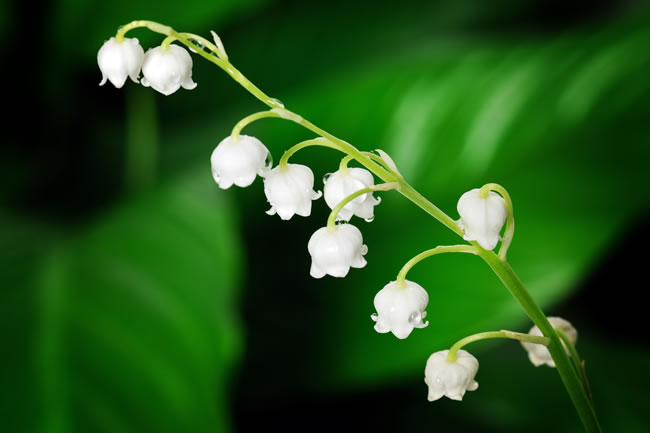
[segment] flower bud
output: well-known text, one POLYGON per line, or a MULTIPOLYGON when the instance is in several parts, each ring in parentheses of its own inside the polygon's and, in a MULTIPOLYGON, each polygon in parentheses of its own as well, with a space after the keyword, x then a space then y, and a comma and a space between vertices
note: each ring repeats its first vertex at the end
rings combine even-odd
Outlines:
POLYGON ((507 213, 504 199, 499 195, 491 190, 485 198, 480 196, 479 189, 473 189, 463 194, 459 200, 457 207, 460 217, 460 225, 464 231, 464 239, 470 241, 477 241, 483 249, 491 250, 495 248, 500 238, 499 234, 506 220, 507 213))
POLYGON ((192 60, 190 55, 187 50, 175 44, 171 44, 167 47, 159 46, 148 50, 144 56, 144 62, 142 67, 143 77, 140 83, 146 87, 151 87, 157 91, 165 95, 169 95, 177 91, 181 86, 186 89, 190 90, 195 88, 198 85, 192 81, 192 60))
POLYGON ((312 259, 312 263, 310 273, 313 278, 321 278, 327 274, 336 277, 344 277, 348 274, 350 267, 357 268, 363 268, 367 263, 363 256, 367 253, 367 246, 363 244, 362 234, 358 228, 350 224, 341 224, 336 226, 335 230, 330 231, 328 227, 323 227, 316 231, 311 237, 308 244, 308 250, 312 259))
POLYGON ((264 190, 268 201, 272 206, 266 213, 270 215, 278 214, 282 220, 288 220, 295 214, 302 216, 309 216, 311 212, 311 201, 319 198, 322 194, 313 190, 314 181, 314 177, 313 173, 309 167, 298 164, 287 164, 285 168, 281 165, 275 167, 267 174, 264 180, 264 190))
POLYGON ((227 189, 234 184, 240 187, 247 187, 252 184, 258 174, 263 177, 267 172, 266 161, 269 151, 257 138, 240 134, 235 142, 230 135, 220 142, 211 155, 211 165, 213 178, 220 188, 227 189))
MULTIPOLYGON (((374 185, 374 180, 372 175, 368 170, 354 167, 355 168, 348 168, 346 172, 337 171, 329 176, 326 181, 324 187, 324 198, 328 206, 333 209, 344 199, 355 192, 374 185)), ((374 207, 381 201, 373 197, 372 193, 368 193, 354 199, 345 205, 337 215, 337 220, 349 221, 353 215, 370 221, 374 216, 374 207)))
POLYGON ((457 351, 457 358, 453 363, 447 360, 449 350, 440 351, 432 354, 427 361, 425 369, 425 382, 428 386, 428 400, 433 401, 437 400, 444 396, 454 400, 461 401, 466 391, 473 391, 478 388, 478 384, 474 379, 478 370, 479 364, 477 359, 469 353, 462 349, 457 351))
POLYGON ((106 41, 100 49, 97 56, 97 61, 102 74, 102 80, 99 85, 104 85, 108 79, 116 88, 121 88, 129 76, 134 82, 138 83, 139 76, 144 60, 144 52, 137 39, 133 38, 125 38, 119 42, 112 36, 110 40, 106 41))
MULTIPOLYGON (((555 367, 555 364, 547 347, 541 344, 537 344, 526 342, 522 342, 523 347, 528 353, 530 361, 537 367, 545 364, 551 367, 555 367)), ((577 343, 578 333, 571 323, 566 320, 559 317, 548 317, 548 319, 554 329, 561 329, 567 336, 573 345, 577 343)), ((538 336, 542 336, 542 333, 537 326, 533 326, 529 331, 529 335, 538 336)), ((564 342, 561 343, 565 346, 565 350, 569 353, 564 342)))
POLYGON ((414 328, 423 328, 428 326, 428 322, 424 323, 423 320, 426 316, 425 309, 429 300, 427 292, 419 284, 406 280, 404 288, 399 287, 396 281, 391 282, 378 292, 374 299, 374 305, 378 313, 370 316, 376 323, 374 328, 377 332, 382 333, 392 332, 398 339, 404 339, 408 337, 414 328))

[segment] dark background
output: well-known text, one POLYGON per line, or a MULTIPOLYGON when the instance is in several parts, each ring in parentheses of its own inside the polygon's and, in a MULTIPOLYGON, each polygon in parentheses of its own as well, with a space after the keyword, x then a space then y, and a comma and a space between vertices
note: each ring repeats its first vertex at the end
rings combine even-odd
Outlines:
MULTIPOLYGON (((384 192, 373 223, 357 222, 369 247, 368 266, 342 279, 310 279, 306 242, 329 214, 323 201, 315 202, 312 216, 284 222, 268 215, 260 179, 247 189, 219 190, 211 179, 208 159, 213 148, 241 117, 265 108, 213 65, 193 55, 196 89, 165 97, 129 81, 122 89, 99 85, 96 51, 120 26, 134 19, 154 19, 180 30, 209 36, 209 30, 218 31, 234 64, 265 92, 284 101, 289 108, 363 150, 382 149, 391 154, 407 180, 453 218, 459 195, 488 181, 503 184, 512 196, 518 228, 509 255, 512 265, 548 314, 568 318, 579 331, 578 349, 586 363, 603 431, 645 432, 649 430, 646 370, 650 356, 645 335, 645 247, 648 243, 650 13, 647 1, 552 2, 532 1, 341 2, 226 1, 185 4, 149 1, 100 3, 63 0, 37 5, 15 2, 0 5, 5 91, 4 135, 0 163, 0 239, 2 432, 96 432, 333 431, 396 431, 450 429, 475 432, 580 432, 578 419, 554 370, 532 366, 517 343, 489 341, 467 347, 480 360, 479 388, 462 401, 427 402, 423 373, 427 356, 472 333, 503 328, 526 332, 531 324, 497 280, 480 261, 464 256, 435 257, 414 268, 409 277, 429 290, 429 327, 403 341, 372 331, 372 299, 411 256, 434 246, 459 242, 457 238, 398 195, 384 192)), ((268 119, 245 130, 261 139, 279 161, 282 151, 310 135, 290 124, 268 119)), ((307 149, 293 158, 313 168, 317 180, 335 169, 339 156, 328 150, 307 149)), ((134 30, 146 50, 162 40, 144 30, 134 30)))

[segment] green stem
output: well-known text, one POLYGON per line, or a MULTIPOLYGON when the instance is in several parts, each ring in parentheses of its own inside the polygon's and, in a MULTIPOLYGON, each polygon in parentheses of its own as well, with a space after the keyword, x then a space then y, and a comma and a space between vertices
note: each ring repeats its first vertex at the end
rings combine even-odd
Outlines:
POLYGON ((585 428, 587 433, 596 433, 601 431, 595 412, 577 374, 574 369, 557 333, 553 328, 547 318, 508 263, 507 261, 500 259, 494 252, 481 249, 479 254, 496 274, 531 319, 540 330, 544 336, 550 338, 550 343, 547 347, 556 365, 557 370, 585 428))
POLYGON ((355 158, 351 155, 348 155, 342 159, 339 165, 339 172, 344 175, 347 175, 349 171, 348 168, 348 163, 355 158))
POLYGON ((261 111, 263 112, 254 113, 240 120, 233 128, 231 134, 232 140, 236 142, 243 128, 255 121, 265 118, 281 118, 299 123, 302 118, 299 116, 284 109, 273 108, 275 109, 261 111))
POLYGON ((590 387, 584 366, 584 364, 579 355, 575 346, 571 341, 567 334, 560 328, 556 328, 555 330, 569 351, 575 368, 579 375, 582 382, 583 387, 590 401, 593 406, 593 399, 590 387))
POLYGON ((401 269, 396 279, 397 288, 405 288, 406 286, 405 282, 406 276, 410 269, 422 260, 431 256, 443 253, 460 252, 465 253, 478 254, 479 252, 478 247, 466 245, 456 245, 452 246, 439 246, 421 253, 410 259, 401 269))
POLYGON ((447 360, 449 362, 455 362, 457 358, 457 352, 464 346, 470 343, 486 339, 500 338, 513 339, 526 342, 548 346, 550 339, 546 337, 529 335, 505 330, 498 331, 484 332, 472 335, 464 338, 455 343, 450 349, 448 353, 447 360))
POLYGON ((399 188, 399 184, 394 182, 390 183, 387 183, 375 185, 369 187, 363 188, 349 195, 339 202, 333 209, 328 217, 327 226, 329 232, 336 231, 336 218, 339 213, 343 208, 344 206, 356 198, 362 195, 378 191, 386 191, 399 188))
POLYGON ((304 148, 314 146, 319 146, 326 147, 345 152, 339 145, 328 140, 322 137, 318 137, 318 138, 306 140, 297 144, 293 146, 284 153, 280 160, 279 165, 281 171, 286 171, 288 167, 288 161, 290 157, 298 151, 304 148))

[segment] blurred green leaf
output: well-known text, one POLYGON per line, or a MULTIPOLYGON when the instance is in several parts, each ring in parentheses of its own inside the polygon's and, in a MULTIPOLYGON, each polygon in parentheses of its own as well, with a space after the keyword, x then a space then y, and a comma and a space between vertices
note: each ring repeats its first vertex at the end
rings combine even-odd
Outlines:
POLYGON ((32 431, 37 404, 32 396, 36 387, 35 378, 31 370, 33 355, 32 342, 37 331, 35 299, 36 272, 53 244, 61 236, 55 229, 25 218, 0 211, 0 338, 3 350, 0 378, 3 391, 0 395, 0 417, 4 431, 32 431))
POLYGON ((234 215, 226 196, 217 194, 210 176, 193 175, 148 196, 142 196, 108 215, 86 234, 53 253, 41 277, 40 324, 36 350, 44 416, 42 430, 49 431, 171 432, 192 431, 228 431, 226 392, 230 367, 240 351, 240 332, 235 302, 241 267, 234 215))

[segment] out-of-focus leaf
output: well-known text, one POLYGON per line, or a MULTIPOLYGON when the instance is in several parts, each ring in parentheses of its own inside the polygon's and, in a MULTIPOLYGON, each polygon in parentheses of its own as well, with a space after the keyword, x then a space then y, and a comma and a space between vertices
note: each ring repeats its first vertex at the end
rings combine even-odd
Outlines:
POLYGON ((0 395, 0 415, 4 431, 32 431, 35 423, 33 414, 38 410, 33 396, 36 386, 34 376, 28 366, 32 365, 33 348, 31 343, 36 332, 35 277, 43 259, 58 236, 53 228, 0 211, 0 340, 2 344, 2 369, 0 373, 0 381, 3 391, 0 395))
POLYGON ((225 395, 229 369, 240 350, 240 334, 235 302, 241 264, 233 214, 226 196, 217 193, 209 176, 193 175, 154 194, 143 196, 113 212, 82 237, 53 253, 41 277, 40 330, 36 344, 43 410, 43 431, 171 432, 188 431, 227 431, 228 423, 225 395))

